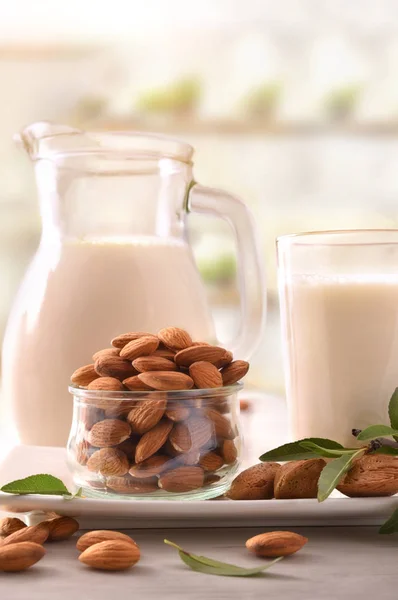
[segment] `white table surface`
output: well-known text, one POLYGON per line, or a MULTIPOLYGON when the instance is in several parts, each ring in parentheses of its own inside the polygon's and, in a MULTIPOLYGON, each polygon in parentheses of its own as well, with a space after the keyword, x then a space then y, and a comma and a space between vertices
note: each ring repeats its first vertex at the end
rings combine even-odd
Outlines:
MULTIPOLYGON (((176 551, 162 543, 165 537, 198 554, 204 554, 224 561, 253 567, 261 560, 248 554, 244 545, 247 538, 267 530, 266 528, 247 528, 238 526, 233 528, 212 529, 152 529, 127 531, 141 547, 142 559, 132 570, 121 573, 107 573, 89 570, 77 560, 76 539, 46 545, 47 553, 43 560, 26 572, 17 574, 0 574, 0 600, 70 600, 75 597, 81 600, 137 599, 142 600, 184 599, 195 600, 268 599, 311 600, 398 600, 398 535, 381 536, 375 527, 295 527, 291 529, 308 537, 310 542, 297 555, 285 559, 273 567, 266 576, 254 578, 237 578, 212 576, 193 572, 181 562, 176 551)), ((267 443, 256 449, 259 454, 274 444, 277 438, 280 444, 286 436, 285 427, 286 418, 284 401, 263 397, 263 410, 272 422, 272 440, 267 434, 267 443)), ((265 428, 264 417, 259 419, 257 411, 244 417, 246 439, 256 430, 255 438, 265 428)))

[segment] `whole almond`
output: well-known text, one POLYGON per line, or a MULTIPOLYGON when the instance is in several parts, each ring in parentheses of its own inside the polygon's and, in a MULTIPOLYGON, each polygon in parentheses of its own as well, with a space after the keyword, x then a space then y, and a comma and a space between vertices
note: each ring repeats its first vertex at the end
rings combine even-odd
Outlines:
POLYGON ((216 367, 212 363, 203 361, 199 361, 193 363, 189 368, 189 372, 190 376, 193 380, 196 387, 202 389, 222 387, 223 383, 222 377, 220 373, 216 367))
POLYGON ((166 347, 171 349, 177 351, 184 349, 192 345, 192 340, 190 335, 184 330, 180 328, 174 327, 170 327, 162 329, 158 332, 158 338, 166 347))
POLYGON ((88 386, 92 381, 98 378, 98 374, 95 369, 94 364, 90 364, 79 368, 75 370, 71 377, 71 382, 76 385, 82 387, 88 386))
POLYGON ((126 493, 131 495, 153 493, 158 489, 156 478, 148 478, 140 480, 128 476, 124 477, 111 477, 106 480, 107 488, 117 493, 122 494, 126 493))
POLYGON ((137 358, 141 356, 146 356, 152 354, 157 348, 159 344, 158 339, 152 336, 145 336, 131 341, 122 348, 120 352, 120 357, 128 360, 133 361, 137 358))
POLYGON ((79 464, 83 466, 87 464, 88 459, 90 455, 89 450, 90 452, 90 444, 86 441, 88 440, 82 440, 82 441, 77 444, 76 443, 75 452, 75 458, 78 463, 79 464))
POLYGON ((300 550, 309 540, 305 537, 293 532, 287 531, 274 531, 257 535, 251 538, 246 541, 246 548, 260 557, 273 558, 275 557, 286 556, 293 554, 300 550))
POLYGON ((113 348, 108 348, 101 350, 100 350, 93 354, 92 358, 94 362, 94 364, 96 360, 101 357, 112 356, 119 356, 120 350, 117 348, 111 347, 113 348))
POLYGON ((243 471, 234 479, 228 492, 227 497, 233 500, 257 500, 270 499, 274 497, 274 482, 276 474, 281 467, 278 463, 259 463, 243 471))
POLYGON ((99 377, 92 382, 86 387, 90 390, 109 391, 122 391, 125 389, 123 385, 120 380, 113 377, 99 377))
POLYGON ((78 540, 76 544, 76 548, 81 552, 85 551, 86 549, 95 544, 100 543, 106 541, 117 540, 132 544, 137 547, 138 547, 135 541, 131 537, 127 535, 117 531, 107 530, 95 530, 93 531, 89 531, 81 536, 78 540))
POLYGON ((175 351, 170 350, 170 349, 158 347, 158 349, 150 356, 164 358, 169 360, 174 361, 175 351))
POLYGON ((133 465, 129 472, 133 478, 144 479, 150 477, 159 476, 165 469, 167 465, 170 461, 169 457, 161 455, 154 455, 138 464, 133 465))
POLYGON ((345 476, 337 487, 340 492, 349 497, 372 497, 391 496, 398 493, 398 461, 396 457, 387 455, 368 454, 363 456, 354 462, 353 466, 345 476))
POLYGON ((133 462, 135 453, 136 446, 138 442, 138 440, 134 437, 130 437, 130 438, 126 440, 117 446, 116 448, 124 453, 127 457, 129 461, 129 462, 133 462))
POLYGON ((48 525, 44 522, 37 525, 25 527, 13 533, 8 536, 0 543, 0 547, 11 544, 18 544, 22 542, 33 542, 36 544, 42 544, 48 539, 49 535, 49 529, 48 525))
POLYGON ((146 332, 129 332, 120 335, 111 340, 111 345, 117 348, 122 348, 130 342, 139 338, 151 336, 156 338, 156 335, 146 332))
POLYGON ((39 544, 27 541, 16 544, 12 544, 7 546, 0 546, 0 571, 9 572, 16 572, 25 570, 39 561, 45 554, 45 549, 39 544))
MULTIPOLYGON (((100 409, 95 406, 88 404, 86 404, 80 408, 80 421, 85 424, 85 429, 90 430, 94 424, 104 419, 104 410, 100 409)), ((102 402, 101 405, 105 405, 102 402)))
POLYGON ((276 474, 274 484, 275 499, 283 499, 316 498, 318 490, 318 481, 320 474, 326 463, 322 458, 314 459, 287 462, 282 465, 276 474))
POLYGON ((224 367, 231 363, 233 359, 233 355, 230 351, 226 351, 225 355, 219 360, 214 363, 217 369, 223 368, 224 367))
POLYGON ((109 571, 116 571, 125 570, 136 564, 140 558, 140 552, 138 546, 123 540, 108 540, 90 546, 80 554, 79 561, 93 568, 109 571))
POLYGON ((179 453, 185 453, 205 447, 206 448, 211 449, 214 432, 214 428, 212 422, 205 418, 201 417, 195 417, 183 422, 179 422, 175 424, 169 436, 170 445, 179 453))
POLYGON ((199 464, 205 471, 210 472, 216 471, 222 467, 224 463, 224 459, 214 452, 209 452, 200 458, 199 464))
POLYGON ((98 375, 102 377, 112 377, 122 381, 137 374, 137 372, 129 361, 125 360, 119 356, 102 356, 97 359, 94 366, 98 375))
POLYGON ((219 438, 230 439, 234 439, 235 436, 230 422, 228 418, 218 412, 217 410, 208 408, 205 412, 206 416, 213 422, 215 430, 216 436, 219 438))
POLYGON ((192 388, 194 384, 193 380, 188 375, 179 372, 159 371, 149 371, 138 375, 138 378, 144 383, 154 389, 162 391, 183 390, 187 390, 192 388))
POLYGON ((43 522, 49 527, 49 532, 48 541, 60 541, 65 540, 72 536, 79 528, 79 524, 74 518, 65 516, 60 516, 53 519, 43 522))
POLYGON ((237 456, 238 454, 237 449, 233 440, 225 439, 222 444, 221 449, 221 453, 225 463, 228 464, 232 464, 237 460, 237 456))
POLYGON ((26 524, 19 518, 6 517, 0 520, 0 537, 6 537, 22 529, 26 528, 26 524))
POLYGON ((127 416, 127 420, 131 427, 133 433, 144 434, 155 426, 162 418, 165 412, 167 404, 167 399, 165 395, 162 395, 156 399, 149 398, 139 402, 138 406, 132 409, 127 416))
POLYGON ((176 493, 182 493, 191 491, 202 487, 204 483, 204 472, 202 468, 193 466, 182 466, 161 475, 158 483, 159 487, 166 491, 176 493))
POLYGON ((101 448, 115 446, 119 444, 130 437, 131 431, 130 425, 127 423, 118 419, 106 419, 95 424, 90 431, 88 435, 88 441, 93 446, 101 448))
POLYGON ((186 407, 174 404, 169 408, 167 409, 165 414, 167 418, 175 422, 179 422, 188 419, 188 418, 190 414, 190 409, 186 407))
POLYGON ((149 431, 143 434, 139 442, 138 442, 135 454, 135 463, 141 463, 157 452, 167 440, 170 432, 173 426, 172 422, 168 420, 162 420, 154 427, 149 431))
POLYGON ((138 375, 137 375, 130 377, 123 380, 123 383, 126 388, 131 391, 151 391, 152 389, 151 387, 145 384, 139 379, 138 375))
POLYGON ((195 362, 202 361, 209 362, 213 364, 225 357, 227 352, 223 347, 199 345, 189 347, 180 351, 175 355, 174 359, 177 365, 181 367, 182 366, 188 367, 195 362))
POLYGON ((247 373, 249 369, 249 363, 245 361, 240 360, 236 360, 231 362, 221 370, 221 373, 224 386, 232 385, 237 382, 244 377, 247 373))
POLYGON ((93 453, 88 460, 87 465, 88 470, 99 473, 104 476, 123 476, 129 471, 129 462, 125 453, 115 448, 103 448, 93 453))
POLYGON ((107 405, 104 409, 104 416, 107 418, 122 418, 126 417, 133 408, 137 406, 138 402, 134 400, 127 399, 119 401, 115 399, 108 399, 107 405))
POLYGON ((152 356, 142 356, 134 360, 133 361, 133 365, 136 370, 140 373, 151 371, 177 371, 177 366, 173 360, 169 360, 158 356, 150 355, 152 356))

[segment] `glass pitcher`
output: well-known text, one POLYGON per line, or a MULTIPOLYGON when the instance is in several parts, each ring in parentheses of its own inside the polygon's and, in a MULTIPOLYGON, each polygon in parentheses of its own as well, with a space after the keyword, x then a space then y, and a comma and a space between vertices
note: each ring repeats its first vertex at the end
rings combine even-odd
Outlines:
POLYGON ((192 171, 193 147, 162 136, 128 132, 112 133, 90 133, 64 126, 41 122, 28 127, 17 137, 34 163, 42 217, 42 238, 37 252, 21 286, 9 319, 3 346, 3 397, 22 444, 61 445, 66 443, 71 423, 72 409, 68 389, 70 375, 77 367, 90 363, 93 352, 110 345, 110 340, 122 332, 136 330, 153 332, 170 325, 186 328, 195 339, 215 341, 215 332, 203 285, 195 265, 185 229, 188 212, 212 213, 228 220, 236 233, 242 320, 237 339, 228 345, 238 358, 247 359, 261 336, 265 310, 263 274, 251 216, 242 202, 224 192, 201 186, 194 181, 192 171))

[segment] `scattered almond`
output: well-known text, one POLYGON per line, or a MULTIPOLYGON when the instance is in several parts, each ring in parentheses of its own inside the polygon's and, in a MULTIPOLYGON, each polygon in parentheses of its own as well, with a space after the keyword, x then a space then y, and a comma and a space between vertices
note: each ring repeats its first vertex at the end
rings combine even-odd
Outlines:
POLYGON ((86 387, 90 390, 109 391, 123 391, 125 388, 120 380, 113 377, 99 377, 92 382, 86 387))
POLYGON ((135 455, 135 463, 141 463, 157 452, 163 445, 166 441, 173 426, 172 422, 168 420, 162 420, 149 431, 143 434, 137 445, 135 455))
POLYGON ((95 363, 95 370, 98 375, 104 377, 112 377, 122 381, 137 374, 137 372, 129 361, 125 360, 119 356, 111 356, 103 356, 98 358, 95 363))
POLYGON ((177 352, 174 359, 177 365, 181 367, 182 366, 188 367, 195 362, 202 361, 213 363, 213 364, 225 357, 227 351, 223 348, 216 346, 195 345, 177 352))
POLYGON ((95 424, 90 431, 88 435, 88 440, 91 445, 100 448, 115 446, 119 444, 130 437, 131 429, 129 424, 119 419, 106 419, 95 424))
POLYGON ((190 376, 180 372, 158 371, 155 372, 149 371, 138 375, 138 378, 144 383, 153 389, 162 391, 183 390, 187 390, 193 387, 194 383, 190 376))
POLYGON ((177 365, 171 360, 157 356, 152 355, 150 356, 142 356, 134 360, 133 361, 133 365, 136 370, 141 373, 149 371, 177 371, 177 365))
POLYGON ((233 500, 257 500, 270 499, 274 497, 274 483, 275 477, 281 466, 277 463, 259 463, 241 472, 232 482, 230 489, 227 493, 227 497, 233 500))
POLYGON ((288 462, 283 464, 277 472, 275 476, 274 486, 275 498, 280 499, 313 498, 317 497, 318 488, 317 490, 319 476, 326 463, 322 458, 288 462))
POLYGON ((354 462, 353 466, 337 487, 340 492, 349 497, 372 497, 391 496, 398 493, 398 461, 396 457, 387 455, 368 454, 363 456, 354 462))
POLYGON ((162 329, 158 332, 158 338, 166 347, 176 351, 181 350, 188 347, 192 345, 192 341, 191 337, 185 330, 175 327, 170 327, 162 329))
POLYGON ((287 531, 272 531, 274 532, 265 533, 254 536, 246 541, 246 548, 260 557, 273 558, 275 557, 286 556, 293 554, 300 550, 309 540, 305 537, 293 532, 287 531))
POLYGON ((90 546, 79 556, 79 560, 90 567, 102 570, 113 571, 125 570, 131 567, 139 561, 140 557, 139 547, 124 540, 114 540, 103 541, 90 546))
POLYGON ((49 536, 49 527, 46 522, 44 522, 33 526, 29 526, 21 529, 11 534, 5 538, 0 543, 0 548, 6 545, 13 544, 18 544, 22 542, 33 542, 36 544, 42 544, 46 541, 49 536))
POLYGON ((129 462, 125 453, 115 448, 106 448, 103 448, 93 453, 87 462, 87 468, 91 471, 99 473, 104 476, 123 476, 129 471, 129 462))
POLYGON ((72 536, 79 528, 79 524, 74 518, 65 516, 60 516, 53 519, 43 522, 49 527, 49 532, 48 541, 60 541, 65 540, 72 536))
POLYGON ((178 493, 188 492, 203 486, 204 482, 204 472, 202 468, 193 466, 182 466, 161 475, 158 483, 159 487, 169 492, 178 493))
POLYGON ((130 411, 127 417, 127 420, 131 426, 132 432, 139 434, 144 434, 155 426, 163 416, 165 412, 167 404, 167 399, 165 395, 161 395, 158 399, 146 399, 140 402, 138 406, 130 411))
POLYGON ((141 356, 146 356, 152 354, 157 348, 159 344, 159 340, 153 336, 144 336, 137 339, 133 340, 128 343, 121 349, 120 353, 120 357, 128 360, 133 361, 137 358, 141 356))
POLYGON ((90 365, 83 366, 75 370, 71 377, 71 382, 77 386, 84 387, 90 384, 94 380, 98 377, 98 375, 94 367, 94 364, 88 364, 90 365))
POLYGON ((0 520, 0 537, 6 537, 22 529, 26 528, 26 524, 19 518, 6 517, 0 520))
POLYGON ((132 538, 127 535, 117 531, 107 530, 93 530, 95 531, 90 531, 82 535, 78 540, 76 544, 76 548, 81 552, 85 551, 86 549, 95 544, 100 543, 106 541, 117 540, 132 544, 137 547, 138 547, 136 543, 132 538))
POLYGON ((189 368, 189 372, 190 376, 193 380, 196 387, 202 389, 222 387, 223 383, 221 374, 216 367, 212 363, 203 361, 199 361, 192 363, 189 368))
POLYGON ((221 372, 223 382, 224 386, 232 385, 237 382, 244 377, 247 373, 249 369, 249 363, 245 361, 241 360, 235 360, 223 368, 221 372))
POLYGON ((25 570, 39 561, 45 554, 45 549, 39 544, 28 541, 27 541, 16 544, 4 545, 0 546, 0 571, 9 572, 16 572, 25 570))

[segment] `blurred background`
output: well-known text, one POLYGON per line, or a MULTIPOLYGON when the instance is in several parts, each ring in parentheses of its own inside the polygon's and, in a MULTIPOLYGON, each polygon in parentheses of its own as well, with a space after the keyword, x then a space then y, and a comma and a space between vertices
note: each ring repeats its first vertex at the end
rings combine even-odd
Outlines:
MULTIPOLYGON (((195 176, 204 184, 224 188, 240 196, 251 207, 258 225, 268 274, 268 317, 265 335, 253 361, 249 384, 274 393, 283 393, 276 277, 275 237, 282 234, 315 229, 398 226, 398 9, 396 0, 222 0, 111 0, 75 0, 61 1, 1 0, 0 23, 0 336, 22 275, 37 246, 41 233, 33 171, 27 158, 14 145, 12 135, 30 122, 46 119, 84 128, 162 132, 186 140, 195 147, 195 176)), ((207 283, 221 335, 233 333, 238 308, 234 242, 228 227, 215 220, 192 218, 190 228, 198 265, 207 283)))

